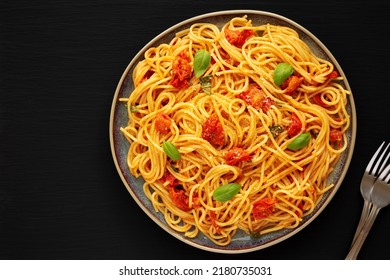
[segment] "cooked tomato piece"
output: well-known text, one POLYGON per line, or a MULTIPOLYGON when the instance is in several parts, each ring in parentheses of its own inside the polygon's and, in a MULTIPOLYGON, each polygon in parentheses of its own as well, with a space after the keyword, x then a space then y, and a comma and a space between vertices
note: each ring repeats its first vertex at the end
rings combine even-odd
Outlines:
POLYGON ((334 144, 335 144, 336 147, 339 148, 341 147, 343 136, 342 132, 339 130, 341 129, 331 128, 329 135, 330 142, 334 144))
POLYGON ((224 32, 226 38, 229 43, 236 47, 241 48, 248 38, 254 34, 254 31, 252 30, 232 30, 228 28, 226 28, 224 32))
POLYGON ((166 171, 162 178, 161 177, 161 181, 165 184, 166 183, 168 183, 168 186, 173 186, 178 185, 178 181, 170 172, 166 171))
POLYGON ((295 92, 296 89, 300 86, 304 79, 303 77, 299 77, 295 75, 291 75, 293 76, 290 76, 282 83, 280 87, 285 90, 285 93, 291 95, 295 92))
POLYGON ((223 145, 224 143, 224 134, 223 127, 217 115, 215 113, 208 118, 207 118, 204 124, 203 125, 203 129, 202 138, 208 141, 210 144, 215 145, 223 145))
POLYGON ((331 128, 331 129, 329 133, 329 138, 330 142, 341 142, 342 139, 343 141, 343 135, 340 130, 340 129, 335 128, 331 128))
POLYGON ((170 172, 166 171, 166 172, 162 177, 160 180, 165 184, 167 183, 168 193, 169 191, 169 196, 173 203, 179 208, 185 211, 187 211, 191 209, 191 207, 189 207, 189 197, 186 195, 182 185, 179 184, 179 182, 170 172))
POLYGON ((242 92, 236 96, 239 98, 243 100, 249 105, 253 107, 258 110, 262 108, 264 97, 265 99, 265 93, 261 90, 257 84, 250 84, 247 91, 242 92))
POLYGON ((252 30, 245 29, 241 31, 242 36, 246 39, 244 40, 246 40, 251 36, 255 34, 256 33, 252 30))
POLYGON ((338 129, 332 128, 330 131, 330 141, 333 142, 338 142, 342 140, 343 138, 342 132, 338 129))
POLYGON ((192 75, 192 68, 190 64, 190 59, 186 52, 183 51, 175 58, 172 64, 172 78, 170 84, 176 88, 181 89, 185 88, 189 86, 189 81, 192 75))
POLYGON ((264 99, 262 105, 262 109, 265 113, 270 109, 271 105, 274 105, 275 103, 275 101, 268 97, 267 97, 265 98, 264 99))
POLYGON ((271 105, 272 105, 276 102, 275 101, 265 95, 264 91, 256 84, 252 83, 253 84, 250 84, 247 91, 242 92, 236 96, 238 98, 244 100, 247 104, 252 106, 253 107, 258 110, 261 109, 266 113, 269 109, 271 105))
POLYGON ((155 127, 157 131, 163 134, 167 134, 170 130, 170 127, 172 123, 172 120, 164 113, 161 112, 157 114, 155 122, 155 127))
POLYGON ((298 117, 295 113, 292 113, 291 116, 291 123, 287 130, 289 137, 293 137, 297 135, 297 134, 301 132, 302 128, 302 123, 298 117))
POLYGON ((244 149, 237 147, 235 147, 228 151, 225 155, 225 159, 227 164, 233 166, 239 165, 238 164, 238 163, 251 160, 253 156, 250 156, 244 149))
POLYGON ((328 73, 327 78, 331 80, 332 80, 338 77, 339 75, 339 73, 335 70, 334 70, 329 74, 328 73))
POLYGON ((189 198, 185 193, 184 189, 183 189, 182 185, 179 184, 175 186, 169 186, 169 196, 174 204, 179 208, 184 211, 188 211, 192 208, 190 207, 189 206, 189 198))
POLYGON ((266 218, 274 212, 274 205, 276 204, 276 200, 271 198, 264 198, 254 203, 253 206, 252 214, 255 220, 266 218))
MULTIPOLYGON (((167 186, 168 190, 169 196, 173 203, 174 204, 179 208, 185 211, 187 211, 191 209, 189 205, 189 197, 186 195, 182 185, 179 182, 170 172, 166 171, 165 173, 160 180, 164 183, 163 184, 167 186)), ((196 194, 196 200, 198 196, 196 194)), ((195 199, 195 195, 193 199, 194 201, 195 199)), ((194 206, 194 202, 193 200, 193 204, 194 206)), ((199 205, 199 200, 198 203, 199 205)))

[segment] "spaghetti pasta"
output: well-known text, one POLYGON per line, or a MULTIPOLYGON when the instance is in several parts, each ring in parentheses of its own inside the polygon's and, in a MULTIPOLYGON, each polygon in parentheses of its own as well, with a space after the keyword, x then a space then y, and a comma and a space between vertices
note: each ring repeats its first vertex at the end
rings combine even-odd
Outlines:
POLYGON ((245 16, 233 18, 220 29, 212 23, 197 23, 180 32, 168 43, 149 48, 131 73, 135 88, 128 97, 119 100, 127 104, 129 121, 121 131, 130 143, 127 161, 131 173, 136 177, 142 176, 145 181, 143 188, 155 209, 163 214, 168 225, 191 239, 201 232, 220 247, 228 245, 239 228, 251 235, 261 235, 282 229, 297 227, 304 217, 313 211, 323 195, 335 185, 326 180, 348 143, 345 132, 350 127, 350 118, 346 109, 347 98, 350 93, 339 83, 342 79, 332 63, 316 56, 292 28, 267 24, 256 26, 245 16), (210 61, 201 77, 194 76, 195 54, 201 50, 210 56, 210 61), (275 68, 281 63, 291 66, 293 71, 279 87, 274 82, 275 68), (230 185, 239 188, 238 192, 224 194, 224 201, 219 201, 214 195, 222 185, 228 190, 230 185), (167 155, 163 148, 163 142, 169 142, 169 150, 175 149, 175 161, 167 155))

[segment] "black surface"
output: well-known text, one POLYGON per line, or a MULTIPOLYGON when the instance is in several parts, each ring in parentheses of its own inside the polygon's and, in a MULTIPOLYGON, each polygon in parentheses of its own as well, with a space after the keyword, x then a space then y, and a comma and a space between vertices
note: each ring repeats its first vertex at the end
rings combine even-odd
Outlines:
MULTIPOLYGON (((0 259, 259 259, 345 259, 360 215, 363 202, 358 189, 365 166, 381 141, 389 140, 389 62, 388 31, 390 20, 390 3, 379 0, 356 2, 299 0, 293 1, 220 1, 154 0, 132 1, 125 0, 103 1, 43 1, 1 0, 0 5, 0 254, 0 259), (321 40, 335 56, 346 74, 354 95, 358 117, 358 125, 355 153, 343 184, 329 205, 314 222, 293 237, 274 246, 256 252, 240 255, 223 255, 199 250, 181 242, 165 232, 146 216, 126 190, 115 168, 110 151, 108 129, 111 102, 120 76, 134 55, 156 35, 182 20, 205 13, 230 9, 254 9, 272 12, 285 16, 304 26, 321 40)), ((390 259, 390 209, 386 208, 381 211, 359 256, 360 259, 390 259)))

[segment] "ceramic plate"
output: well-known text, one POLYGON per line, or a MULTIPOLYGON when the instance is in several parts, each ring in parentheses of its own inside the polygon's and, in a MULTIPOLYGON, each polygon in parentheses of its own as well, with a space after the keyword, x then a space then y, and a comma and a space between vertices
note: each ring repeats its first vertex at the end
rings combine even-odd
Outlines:
POLYGON ((350 163, 354 147, 356 130, 356 114, 352 93, 349 97, 347 108, 351 117, 351 126, 347 132, 348 148, 342 155, 329 179, 335 182, 335 187, 326 193, 311 215, 305 217, 298 227, 294 229, 287 229, 268 234, 258 238, 252 238, 242 231, 238 231, 229 245, 224 248, 216 245, 200 233, 196 238, 192 239, 187 238, 182 234, 172 230, 166 223, 162 214, 155 212, 151 203, 144 194, 142 187, 144 180, 140 178, 136 179, 129 171, 127 164, 127 156, 129 144, 120 131, 120 127, 125 127, 128 120, 127 112, 124 103, 119 102, 119 98, 128 97, 134 88, 131 75, 135 66, 143 57, 146 50, 153 46, 157 46, 163 43, 168 43, 178 31, 185 29, 197 22, 209 22, 221 27, 234 17, 240 17, 246 15, 251 19, 254 25, 270 24, 287 26, 297 31, 301 39, 306 42, 316 55, 332 62, 335 67, 344 78, 343 85, 347 90, 351 91, 346 77, 337 61, 324 44, 306 29, 288 18, 268 12, 249 10, 233 10, 231 11, 223 11, 206 14, 191 18, 175 25, 160 34, 143 47, 132 60, 121 77, 114 96, 111 109, 109 133, 112 155, 118 172, 126 188, 137 203, 150 218, 171 235, 188 244, 204 250, 222 253, 243 253, 262 249, 278 243, 294 235, 304 228, 318 216, 329 203, 339 188, 344 178, 350 163))

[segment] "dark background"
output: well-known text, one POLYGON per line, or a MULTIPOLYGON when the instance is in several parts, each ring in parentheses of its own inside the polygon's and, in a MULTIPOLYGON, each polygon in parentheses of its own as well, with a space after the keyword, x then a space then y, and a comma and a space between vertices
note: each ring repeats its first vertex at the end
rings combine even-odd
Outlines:
MULTIPOLYGON (((368 161, 381 142, 390 140, 389 55, 388 39, 390 23, 390 3, 380 0, 351 2, 341 1, 224 1, 150 0, 134 1, 124 0, 43 1, 1 0, 0 7, 0 259, 267 259, 344 259, 348 251, 360 214, 363 203, 359 189, 361 177, 368 161), (112 160, 109 142, 109 119, 112 99, 120 77, 134 55, 147 43, 162 31, 187 18, 210 12, 231 9, 254 9, 276 13, 289 18, 305 27, 324 43, 337 59, 347 76, 356 104, 358 128, 354 156, 343 184, 327 208, 310 225, 289 239, 266 249, 241 255, 226 255, 202 251, 183 243, 162 230, 139 208, 122 183, 112 160)), ((390 209, 384 208, 380 213, 359 255, 359 259, 390 259, 390 209)))

